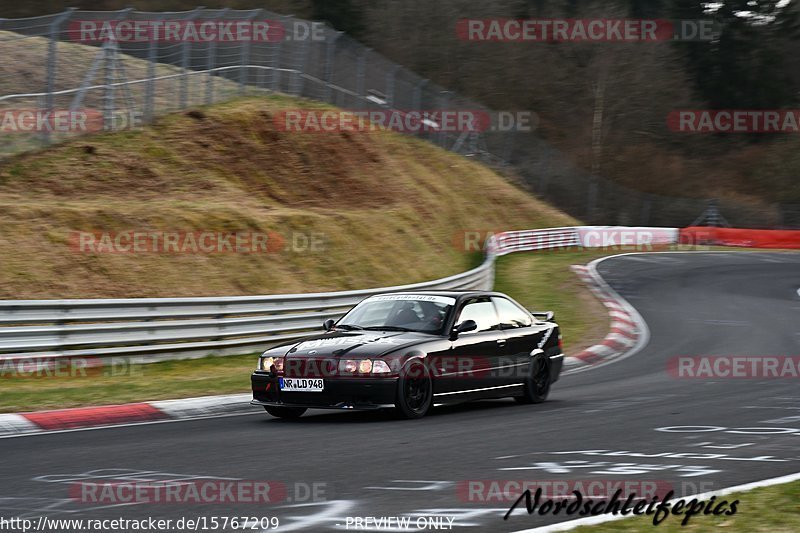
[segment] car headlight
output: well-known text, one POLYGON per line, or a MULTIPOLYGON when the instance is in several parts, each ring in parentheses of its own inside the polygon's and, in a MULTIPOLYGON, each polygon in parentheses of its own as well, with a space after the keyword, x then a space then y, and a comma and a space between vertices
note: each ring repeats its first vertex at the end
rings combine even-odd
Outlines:
POLYGON ((389 366, 385 361, 379 360, 362 359, 364 360, 341 360, 339 363, 339 368, 340 372, 345 372, 349 374, 355 374, 356 372, 360 374, 383 374, 392 372, 389 366))
POLYGON ((266 371, 271 371, 273 365, 275 364, 276 359, 277 358, 269 356, 271 357, 262 357, 261 360, 261 370, 266 371))
POLYGON ((340 361, 339 366, 340 371, 343 371, 349 373, 355 373, 358 367, 358 362, 353 360, 343 360, 345 361, 340 361))
POLYGON ((389 366, 385 361, 381 360, 375 360, 372 364, 372 373, 379 374, 388 373, 392 372, 389 366))

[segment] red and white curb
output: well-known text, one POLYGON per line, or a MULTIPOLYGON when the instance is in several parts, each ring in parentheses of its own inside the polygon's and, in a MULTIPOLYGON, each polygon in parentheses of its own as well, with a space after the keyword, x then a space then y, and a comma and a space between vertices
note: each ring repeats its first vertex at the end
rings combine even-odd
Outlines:
POLYGON ((45 432, 62 431, 178 420, 207 418, 255 413, 254 408, 249 403, 252 397, 251 393, 211 396, 126 404, 9 414, 0 414, 0 438, 27 435, 45 432))
POLYGON ((573 373, 603 364, 631 355, 645 344, 649 338, 649 332, 645 322, 634 308, 609 286, 596 271, 596 265, 607 257, 594 261, 586 266, 574 265, 570 268, 606 308, 611 319, 610 329, 603 341, 580 352, 565 358, 565 366, 566 372, 573 373))

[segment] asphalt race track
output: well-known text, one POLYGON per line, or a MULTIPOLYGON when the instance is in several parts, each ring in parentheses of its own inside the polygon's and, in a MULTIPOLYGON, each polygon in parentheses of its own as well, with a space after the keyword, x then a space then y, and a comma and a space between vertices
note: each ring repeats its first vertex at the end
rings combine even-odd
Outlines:
MULTIPOLYGON (((1 439, 0 516, 67 518, 187 518, 218 516, 280 517, 279 531, 347 530, 347 517, 411 516, 413 532, 418 517, 455 517, 454 529, 466 531, 519 531, 555 522, 555 517, 529 516, 521 505, 506 522, 502 518, 512 501, 471 501, 489 493, 465 489, 469 480, 644 481, 672 487, 679 495, 703 492, 800 471, 800 381, 796 379, 687 379, 670 375, 667 363, 676 356, 800 355, 800 253, 708 253, 625 254, 600 262, 597 272, 642 315, 650 331, 649 343, 638 352, 618 362, 564 376, 544 405, 523 406, 506 399, 439 409, 420 421, 399 421, 377 413, 311 411, 298 421, 277 420, 250 406, 239 416, 1 439), (268 504, 126 504, 71 502, 69 484, 77 480, 170 479, 195 476, 281 481, 287 486, 287 500, 268 504)), ((356 529, 350 520, 349 530, 389 531, 374 527, 356 529)))

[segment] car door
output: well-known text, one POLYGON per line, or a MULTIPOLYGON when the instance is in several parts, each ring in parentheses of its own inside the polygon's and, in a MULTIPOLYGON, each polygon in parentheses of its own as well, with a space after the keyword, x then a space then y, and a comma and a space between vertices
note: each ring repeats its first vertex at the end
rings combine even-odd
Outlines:
POLYGON ((501 328, 507 336, 506 351, 510 366, 514 368, 509 374, 509 379, 507 383, 522 383, 528 375, 532 352, 538 348, 544 337, 551 328, 544 324, 534 320, 531 315, 517 304, 508 298, 493 295, 492 299, 497 311, 501 328))
POLYGON ((492 368, 500 365, 499 353, 505 350, 506 336, 501 328, 495 308, 489 297, 477 297, 465 301, 460 309, 454 324, 457 325, 466 320, 475 320, 478 329, 468 332, 463 332, 453 341, 448 354, 441 354, 437 361, 437 380, 439 385, 435 393, 436 403, 447 403, 453 401, 463 401, 480 396, 481 390, 497 385, 492 368))

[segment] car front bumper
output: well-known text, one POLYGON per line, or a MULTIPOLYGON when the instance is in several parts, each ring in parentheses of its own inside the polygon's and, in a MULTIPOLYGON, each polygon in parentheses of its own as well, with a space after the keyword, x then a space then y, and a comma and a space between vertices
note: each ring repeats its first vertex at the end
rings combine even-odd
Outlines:
POLYGON ((393 407, 395 402, 398 377, 379 378, 370 377, 360 378, 324 378, 324 390, 320 392, 280 391, 279 378, 270 373, 255 371, 251 377, 253 396, 252 405, 335 409, 368 410, 393 407))
POLYGON ((556 382, 559 378, 563 367, 564 359, 564 354, 557 354, 549 357, 550 363, 550 380, 551 384, 556 382))

